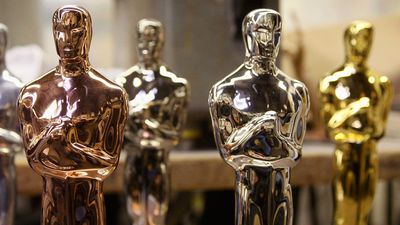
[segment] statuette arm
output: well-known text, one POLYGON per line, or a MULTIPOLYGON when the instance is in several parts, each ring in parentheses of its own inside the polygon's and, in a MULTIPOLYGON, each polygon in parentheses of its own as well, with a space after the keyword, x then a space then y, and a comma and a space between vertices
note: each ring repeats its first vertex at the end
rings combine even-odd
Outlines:
POLYGON ((393 99, 393 89, 391 81, 386 77, 381 75, 380 79, 380 83, 382 94, 382 107, 381 111, 382 115, 375 118, 377 120, 376 125, 377 125, 376 130, 374 137, 374 138, 379 139, 383 137, 385 133, 385 129, 387 121, 388 116, 391 108, 391 104, 393 99))

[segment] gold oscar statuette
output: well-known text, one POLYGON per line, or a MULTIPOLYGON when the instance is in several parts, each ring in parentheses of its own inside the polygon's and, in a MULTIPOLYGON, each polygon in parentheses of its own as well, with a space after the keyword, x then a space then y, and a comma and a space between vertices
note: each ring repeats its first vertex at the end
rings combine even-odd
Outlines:
POLYGON ((383 137, 386 123, 392 100, 392 89, 390 80, 385 76, 381 76, 367 66, 367 60, 373 40, 373 27, 371 23, 363 21, 355 21, 347 27, 344 35, 345 49, 345 60, 344 64, 321 80, 319 86, 321 109, 321 117, 328 135, 336 146, 334 153, 334 168, 335 174, 333 182, 334 208, 334 225, 367 225, 369 213, 371 209, 378 179, 378 158, 376 149, 377 141, 383 137))

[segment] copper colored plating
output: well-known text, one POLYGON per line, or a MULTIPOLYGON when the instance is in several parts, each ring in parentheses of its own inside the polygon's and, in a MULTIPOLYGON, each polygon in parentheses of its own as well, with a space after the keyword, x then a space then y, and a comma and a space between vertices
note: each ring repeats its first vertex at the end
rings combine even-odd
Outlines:
POLYGON ((53 31, 57 52, 60 58, 59 65, 38 79, 22 88, 18 101, 18 114, 20 121, 23 140, 28 161, 33 170, 42 176, 44 181, 44 189, 42 195, 42 225, 55 224, 105 224, 104 203, 102 189, 102 182, 113 172, 117 165, 123 140, 124 126, 128 111, 127 95, 124 90, 97 72, 89 63, 88 56, 92 33, 92 22, 89 14, 85 9, 75 6, 64 6, 55 11, 53 18, 53 31))

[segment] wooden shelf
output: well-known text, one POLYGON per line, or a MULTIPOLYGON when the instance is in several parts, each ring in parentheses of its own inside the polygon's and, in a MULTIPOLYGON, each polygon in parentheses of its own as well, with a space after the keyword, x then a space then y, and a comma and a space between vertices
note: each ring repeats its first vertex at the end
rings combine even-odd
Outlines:
MULTIPOLYGON (((189 190, 207 190, 230 189, 234 187, 234 170, 222 161, 217 150, 208 150, 204 151, 193 151, 181 152, 175 151, 170 154, 171 180, 172 189, 176 191, 189 190)), ((303 156, 300 162, 293 170, 291 184, 299 186, 330 184, 333 175, 332 165, 332 156, 334 145, 327 143, 313 143, 305 143, 303 150, 303 156)), ((400 177, 400 140, 383 139, 378 146, 380 165, 379 173, 381 179, 388 180, 400 177)), ((21 154, 16 156, 17 174, 17 188, 19 193, 27 195, 35 195, 41 193, 42 185, 42 180, 29 166, 24 155, 21 154)), ((124 154, 116 171, 105 181, 104 188, 105 192, 118 192, 122 191, 123 181, 123 171, 125 158, 124 154)))

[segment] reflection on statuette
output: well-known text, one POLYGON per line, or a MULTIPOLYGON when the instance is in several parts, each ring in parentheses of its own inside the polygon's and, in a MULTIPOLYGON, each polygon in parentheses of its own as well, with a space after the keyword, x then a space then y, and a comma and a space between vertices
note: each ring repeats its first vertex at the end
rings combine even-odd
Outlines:
POLYGON ((35 172, 43 177, 42 208, 41 225, 58 224, 74 224, 101 225, 105 224, 105 208, 102 187, 103 181, 113 172, 117 165, 123 141, 125 121, 128 115, 128 106, 127 95, 123 89, 97 72, 90 64, 88 57, 92 34, 92 22, 89 13, 81 7, 68 5, 57 9, 53 16, 53 33, 60 64, 42 76, 23 87, 20 93, 17 105, 18 116, 20 121, 23 141, 28 162, 35 172))
POLYGON ((15 103, 17 100, 19 91, 23 84, 14 76, 10 72, 6 67, 5 56, 8 39, 8 30, 6 26, 0 23, 0 225, 13 225, 16 194, 14 154, 20 149, 22 140, 19 135, 17 121, 15 103))
POLYGON ((380 75, 368 67, 367 62, 373 38, 373 26, 369 22, 361 21, 355 21, 347 27, 344 35, 345 49, 345 60, 344 64, 321 80, 319 84, 321 108, 321 114, 328 136, 336 145, 334 156, 334 162, 335 176, 333 181, 334 203, 335 207, 334 220, 334 225, 368 225, 368 216, 371 209, 378 177, 378 159, 376 149, 377 141, 384 135, 385 127, 393 95, 391 84, 387 77, 380 75))
POLYGON ((282 24, 280 14, 270 9, 260 9, 250 12, 244 19, 242 29, 246 52, 244 63, 233 72, 217 83, 212 87, 209 97, 209 104, 216 143, 223 160, 236 170, 236 214, 235 225, 273 224, 278 225, 291 225, 293 221, 293 206, 290 182, 290 169, 297 164, 301 157, 302 145, 306 129, 306 120, 310 106, 308 91, 304 84, 287 76, 276 67, 275 63, 279 50, 281 28, 282 24))
POLYGON ((124 149, 128 152, 125 171, 125 189, 128 212, 135 225, 165 225, 165 217, 168 209, 169 195, 169 176, 168 157, 169 153, 178 143, 185 123, 188 100, 189 88, 186 80, 175 75, 161 60, 162 51, 164 42, 164 28, 159 21, 152 19, 142 19, 137 24, 138 56, 139 62, 116 80, 127 92, 129 96, 129 116, 125 133, 125 140, 124 149))

